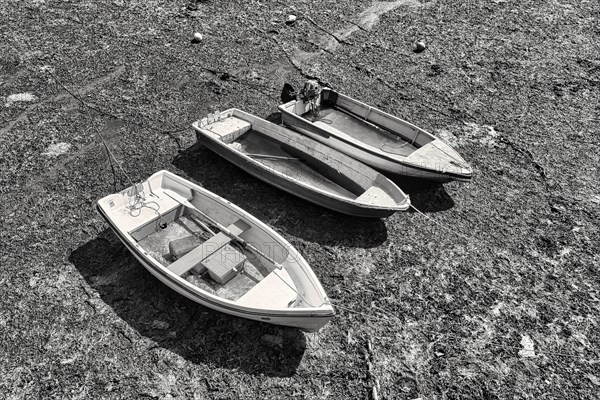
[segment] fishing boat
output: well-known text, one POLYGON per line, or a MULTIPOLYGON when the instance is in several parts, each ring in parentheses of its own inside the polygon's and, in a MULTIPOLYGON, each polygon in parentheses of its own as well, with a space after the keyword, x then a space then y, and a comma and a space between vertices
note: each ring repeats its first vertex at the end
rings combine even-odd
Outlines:
POLYGON ((214 113, 203 119, 193 123, 199 142, 240 168, 260 179, 287 192, 327 208, 350 215, 368 217, 386 217, 400 210, 406 210, 410 205, 410 198, 386 177, 363 163, 313 139, 237 109, 230 109, 226 111, 214 113))
POLYGON ((168 171, 159 171, 145 181, 134 185, 118 193, 109 195, 97 201, 97 209, 123 243, 147 270, 170 288, 198 303, 221 312, 258 321, 299 328, 311 332, 320 329, 334 316, 334 311, 320 282, 306 261, 281 235, 242 209, 213 193, 168 171))
POLYGON ((415 125, 326 87, 321 87, 315 82, 309 81, 298 94, 290 99, 290 86, 284 89, 282 96, 284 103, 279 106, 282 116, 282 120, 285 125, 363 162, 385 173, 408 176, 442 182, 453 181, 469 181, 472 176, 472 169, 456 150, 440 139, 415 125))

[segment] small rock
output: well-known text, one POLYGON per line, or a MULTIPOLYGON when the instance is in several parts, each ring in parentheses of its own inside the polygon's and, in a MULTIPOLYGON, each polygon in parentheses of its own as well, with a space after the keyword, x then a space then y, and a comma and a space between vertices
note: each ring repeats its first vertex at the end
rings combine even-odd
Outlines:
POLYGON ((203 35, 201 33, 197 32, 195 32, 192 41, 192 43, 198 43, 202 41, 203 39, 203 35))
POLYGON ((286 24, 290 25, 296 22, 297 18, 295 15, 291 14, 287 17, 286 22, 286 24))
POLYGON ((413 52, 418 53, 419 53, 423 52, 426 48, 427 47, 424 41, 418 41, 413 44, 413 52))
POLYGON ((522 349, 517 353, 523 358, 531 358, 536 356, 535 354, 534 347, 534 343, 531 338, 527 335, 523 335, 520 344, 522 345, 523 349, 522 349))

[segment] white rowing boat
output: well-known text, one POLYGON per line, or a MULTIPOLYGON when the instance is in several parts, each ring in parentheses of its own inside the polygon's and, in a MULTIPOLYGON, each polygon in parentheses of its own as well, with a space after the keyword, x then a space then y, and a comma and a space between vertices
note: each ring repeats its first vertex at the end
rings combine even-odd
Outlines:
POLYGON ((97 201, 97 209, 124 244, 146 269, 168 286, 183 295, 209 308, 233 315, 263 322, 300 328, 307 331, 317 331, 334 316, 334 311, 321 284, 307 262, 281 235, 245 211, 213 193, 168 171, 159 171, 146 180, 119 193, 109 195, 97 201))
POLYGON ((284 124, 308 136, 363 162, 383 172, 443 182, 454 180, 467 181, 472 178, 472 169, 459 153, 446 143, 428 132, 408 122, 326 87, 322 89, 309 81, 297 100, 288 101, 279 106, 284 124))
POLYGON ((287 192, 327 208, 350 215, 369 217, 386 217, 400 210, 406 210, 410 205, 410 198, 392 182, 379 172, 357 160, 304 135, 298 133, 237 109, 231 109, 194 122, 193 126, 197 133, 197 141, 254 176, 287 192))

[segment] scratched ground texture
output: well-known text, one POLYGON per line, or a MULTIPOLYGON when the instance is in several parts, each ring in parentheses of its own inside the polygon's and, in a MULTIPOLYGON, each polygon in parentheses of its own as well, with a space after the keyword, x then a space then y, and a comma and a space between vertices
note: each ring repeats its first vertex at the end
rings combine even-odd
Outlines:
POLYGON ((590 0, 369 1, 349 0, 112 1, 0 0, 0 191, 1 195, 0 320, 0 397, 10 399, 57 398, 264 399, 596 399, 600 390, 600 260, 599 227, 600 3, 590 0), (310 77, 427 129, 451 143, 474 167, 471 183, 430 184, 396 178, 417 209, 376 220, 347 217, 290 196, 254 178, 196 144, 191 123, 210 112, 235 107, 273 119, 283 82, 299 86, 310 77), (281 233, 307 258, 337 308, 337 316, 316 334, 225 316, 189 301, 155 280, 127 251, 94 210, 94 200, 129 186, 127 177, 109 159, 99 133, 132 180, 138 181, 163 168, 175 172, 238 204, 281 233), (412 44, 421 39, 428 45, 423 53, 413 53, 412 44), (201 43, 190 43, 195 31, 204 35, 201 43), (295 23, 285 24, 290 14, 297 16, 295 23))

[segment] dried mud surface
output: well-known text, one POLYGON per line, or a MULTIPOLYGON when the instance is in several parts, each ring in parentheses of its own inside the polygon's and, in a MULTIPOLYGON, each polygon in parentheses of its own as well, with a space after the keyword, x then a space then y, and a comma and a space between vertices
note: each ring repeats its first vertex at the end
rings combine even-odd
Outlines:
POLYGON ((600 64, 600 6, 595 1, 429 1, 237 1, 67 1, 0 1, 0 183, 2 226, 0 233, 0 398, 56 398, 246 398, 513 399, 596 398, 600 389, 599 166, 600 64), (298 85, 311 77, 419 125, 449 141, 474 166, 473 182, 436 185, 396 178, 422 214, 410 211, 381 220, 356 219, 337 214, 271 188, 197 145, 190 124, 210 112, 235 107, 273 119, 283 82, 298 85), (196 181, 244 208, 283 234, 308 259, 339 313, 331 323, 315 334, 233 318, 195 304, 162 285, 135 261, 93 209, 94 200, 128 186, 128 178, 108 159, 99 132, 134 182, 162 168, 196 181), (420 54, 411 51, 414 40, 424 40, 429 47, 420 54), (204 35, 200 44, 189 43, 196 30, 204 35), (290 13, 299 17, 293 25, 284 23, 290 13))

